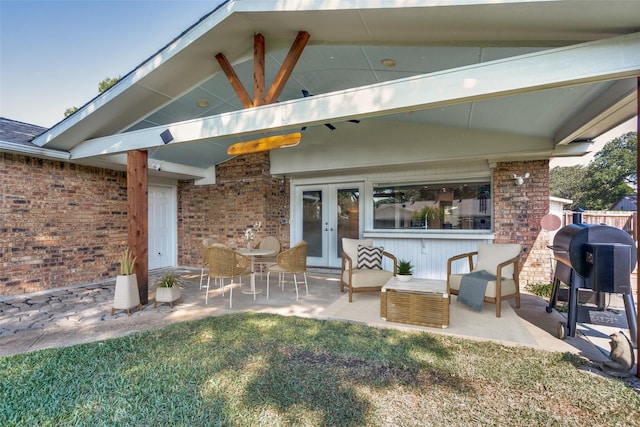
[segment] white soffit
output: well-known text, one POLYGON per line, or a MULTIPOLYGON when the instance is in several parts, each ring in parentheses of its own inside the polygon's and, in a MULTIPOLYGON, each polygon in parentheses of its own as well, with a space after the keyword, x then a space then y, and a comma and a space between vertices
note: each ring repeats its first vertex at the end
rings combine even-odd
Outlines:
POLYGON ((172 139, 168 144, 175 144, 240 136, 244 137, 263 132, 283 132, 303 126, 359 118, 381 116, 396 113, 495 98, 514 94, 575 85, 620 79, 640 75, 640 32, 629 35, 575 45, 418 76, 249 109, 85 141, 70 151, 73 159, 109 154, 135 149, 147 149, 163 145, 161 134, 169 129, 172 139))
POLYGON ((559 46, 620 35, 639 30, 637 0, 597 0, 583 2, 551 0, 232 0, 222 4, 122 79, 117 85, 90 101, 75 114, 67 118, 33 141, 37 145, 66 151, 84 140, 122 132, 219 71, 211 55, 223 51, 234 65, 252 52, 250 35, 259 30, 266 35, 271 50, 274 44, 288 45, 297 31, 304 29, 312 35, 310 44, 333 44, 407 46, 503 45, 514 46, 559 46))

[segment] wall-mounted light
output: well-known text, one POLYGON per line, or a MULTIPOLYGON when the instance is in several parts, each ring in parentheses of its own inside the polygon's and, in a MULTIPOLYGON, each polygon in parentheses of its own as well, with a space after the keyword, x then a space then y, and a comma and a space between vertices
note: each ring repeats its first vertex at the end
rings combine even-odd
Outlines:
POLYGON ((291 147, 295 146, 301 141, 301 132, 292 133, 293 134, 278 135, 234 144, 228 147, 227 154, 232 155, 238 155, 266 151, 278 148, 291 147))
POLYGON ((522 176, 518 176, 517 174, 513 174, 511 178, 515 180, 516 185, 521 186, 519 185, 523 185, 524 181, 524 179, 528 179, 530 177, 530 173, 526 173, 522 176))

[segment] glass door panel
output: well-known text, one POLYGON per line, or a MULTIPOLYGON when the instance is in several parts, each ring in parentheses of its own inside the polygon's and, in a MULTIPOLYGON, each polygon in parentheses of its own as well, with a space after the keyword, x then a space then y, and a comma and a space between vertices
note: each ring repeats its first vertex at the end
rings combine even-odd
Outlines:
POLYGON ((335 249, 336 258, 341 258, 342 248, 342 237, 359 239, 360 231, 360 189, 356 187, 354 188, 337 189, 337 235, 335 249))
POLYGON ((321 258, 323 255, 323 244, 322 240, 323 236, 323 220, 322 222, 323 206, 322 200, 323 192, 319 190, 302 191, 302 239, 308 243, 308 257, 316 257, 321 258))

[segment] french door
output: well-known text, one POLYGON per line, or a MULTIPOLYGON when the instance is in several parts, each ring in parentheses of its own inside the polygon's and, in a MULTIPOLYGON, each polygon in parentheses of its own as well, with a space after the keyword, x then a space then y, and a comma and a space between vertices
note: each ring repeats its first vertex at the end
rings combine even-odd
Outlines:
POLYGON ((308 245, 307 265, 322 267, 339 267, 341 261, 342 237, 359 238, 363 212, 361 207, 362 183, 344 183, 342 184, 306 185, 296 186, 294 190, 294 207, 292 228, 293 236, 292 245, 301 240, 307 241, 308 245))

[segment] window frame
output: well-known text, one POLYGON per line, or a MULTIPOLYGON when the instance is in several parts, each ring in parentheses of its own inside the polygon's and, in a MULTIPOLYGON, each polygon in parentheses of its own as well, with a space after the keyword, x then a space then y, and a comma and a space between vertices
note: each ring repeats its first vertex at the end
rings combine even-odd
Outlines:
POLYGON ((484 175, 480 176, 460 176, 456 179, 443 179, 443 177, 426 177, 422 179, 404 179, 400 177, 385 177, 381 176, 369 181, 365 193, 367 197, 365 204, 367 211, 365 222, 365 237, 385 237, 452 238, 463 238, 473 236, 480 238, 485 238, 494 234, 494 227, 495 215, 493 203, 494 188, 491 175, 484 175), (373 191, 381 186, 406 187, 414 186, 433 187, 454 186, 474 185, 488 185, 489 193, 487 200, 489 221, 487 228, 431 228, 420 228, 414 227, 406 228, 375 228, 375 206, 376 198, 373 191))

